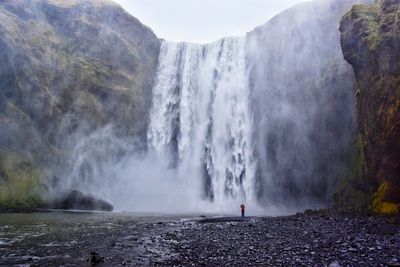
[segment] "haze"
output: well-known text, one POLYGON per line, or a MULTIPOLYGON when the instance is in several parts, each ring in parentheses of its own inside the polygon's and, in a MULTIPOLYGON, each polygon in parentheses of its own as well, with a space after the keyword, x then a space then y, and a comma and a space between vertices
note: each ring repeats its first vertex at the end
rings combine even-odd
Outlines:
POLYGON ((258 26, 263 24, 275 15, 288 8, 300 2, 306 2, 302 0, 217 0, 114 0, 116 2, 120 4, 130 13, 152 29, 156 33, 158 37, 171 41, 183 41, 201 43, 208 43, 227 36, 243 36, 247 32, 258 26))

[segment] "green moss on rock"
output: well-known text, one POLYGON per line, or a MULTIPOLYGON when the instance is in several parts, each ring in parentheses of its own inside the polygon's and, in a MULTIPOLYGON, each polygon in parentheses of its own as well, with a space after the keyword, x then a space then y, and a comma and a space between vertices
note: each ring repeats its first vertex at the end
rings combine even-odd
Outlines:
MULTIPOLYGON (((354 6, 342 19, 340 28, 342 49, 345 58, 353 67, 357 80, 358 88, 356 96, 357 100, 357 111, 359 128, 363 141, 363 148, 366 180, 368 186, 364 192, 368 194, 370 202, 369 206, 374 212, 385 214, 395 213, 400 203, 400 63, 400 56, 399 52, 400 42, 398 35, 400 31, 399 14, 399 0, 380 0, 370 5, 354 6)), ((348 184, 354 184, 349 177, 348 184)))
POLYGON ((0 157, 0 208, 36 208, 44 206, 44 201, 42 197, 42 185, 43 177, 41 171, 30 162, 25 160, 20 159, 16 154, 4 155, 0 157))
POLYGON ((364 148, 363 141, 361 135, 359 135, 353 145, 352 152, 350 159, 349 164, 347 171, 347 175, 338 188, 334 196, 335 205, 340 208, 349 207, 361 207, 363 208, 368 206, 369 199, 368 192, 368 186, 365 173, 365 161, 364 148))
POLYGON ((42 178, 56 174, 61 177, 68 168, 66 162, 70 157, 76 143, 74 136, 85 136, 111 124, 117 137, 145 140, 151 99, 151 92, 157 67, 160 41, 153 32, 111 0, 75 0, 71 1, 53 0, 20 0, 16 1, 0 1, 0 156, 0 207, 38 207, 42 205, 41 190, 42 178))

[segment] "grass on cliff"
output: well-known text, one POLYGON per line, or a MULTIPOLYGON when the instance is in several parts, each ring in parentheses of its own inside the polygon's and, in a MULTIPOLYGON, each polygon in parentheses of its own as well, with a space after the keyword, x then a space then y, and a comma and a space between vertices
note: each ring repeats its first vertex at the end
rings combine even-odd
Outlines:
POLYGON ((376 48, 381 38, 379 31, 379 5, 376 3, 372 5, 354 5, 350 14, 357 18, 358 23, 364 24, 363 30, 364 28, 363 38, 366 42, 371 48, 376 48))
POLYGON ((44 202, 41 195, 42 185, 42 175, 39 169, 34 167, 32 164, 27 161, 22 160, 15 155, 10 155, 4 156, 0 156, 0 208, 12 209, 25 208, 39 208, 43 206, 44 202))

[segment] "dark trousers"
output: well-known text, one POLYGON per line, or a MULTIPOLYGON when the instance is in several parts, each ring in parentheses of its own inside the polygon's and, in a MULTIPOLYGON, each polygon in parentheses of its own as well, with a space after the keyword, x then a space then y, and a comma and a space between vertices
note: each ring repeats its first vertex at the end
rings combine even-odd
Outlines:
POLYGON ((241 211, 241 216, 244 217, 245 215, 245 210, 243 208, 241 211))

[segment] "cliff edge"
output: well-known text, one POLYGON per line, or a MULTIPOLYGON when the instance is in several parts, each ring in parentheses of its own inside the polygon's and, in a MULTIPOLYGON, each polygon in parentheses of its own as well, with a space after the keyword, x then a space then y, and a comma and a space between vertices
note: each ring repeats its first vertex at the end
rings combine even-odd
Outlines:
MULTIPOLYGON (((395 213, 399 212, 400 196, 400 0, 381 0, 369 5, 355 5, 342 19, 340 28, 342 49, 345 59, 353 66, 358 85, 356 91, 358 122, 360 130, 360 135, 359 139, 360 151, 358 159, 358 175, 361 180, 365 179, 365 189, 370 198, 370 206, 376 213, 395 213)), ((350 181, 349 186, 355 186, 350 181)))

